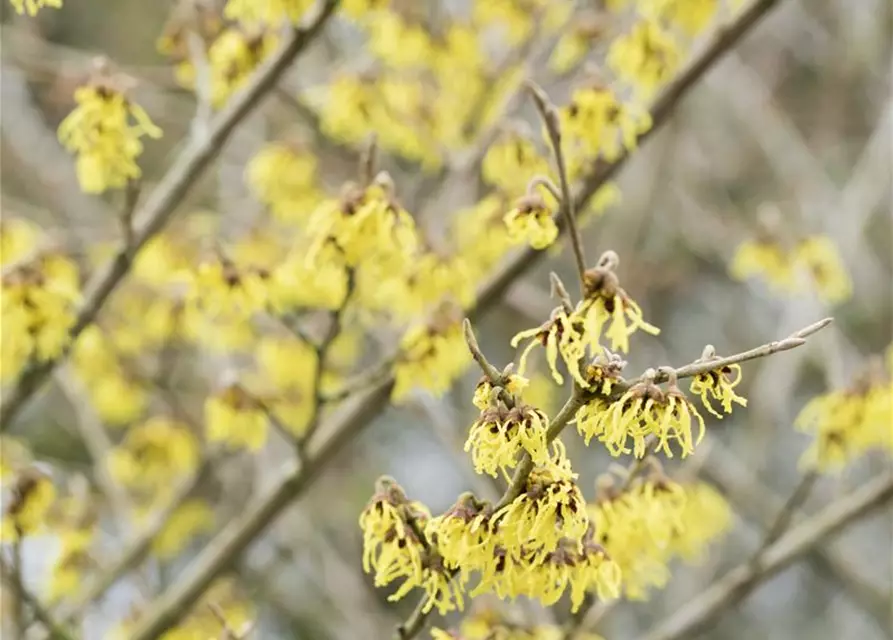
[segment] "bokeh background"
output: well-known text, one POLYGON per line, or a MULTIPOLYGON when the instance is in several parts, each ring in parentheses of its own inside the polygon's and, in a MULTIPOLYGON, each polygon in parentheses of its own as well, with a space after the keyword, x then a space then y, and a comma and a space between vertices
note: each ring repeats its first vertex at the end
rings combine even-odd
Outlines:
MULTIPOLYGON (((584 243, 590 258, 609 248, 620 253, 622 282, 662 332, 659 337, 635 336, 628 371, 694 360, 708 341, 721 353, 733 353, 776 339, 829 314, 837 321, 805 347, 744 365, 743 390, 751 404, 720 423, 711 419, 706 449, 696 457, 694 469, 724 492, 737 513, 733 530, 712 548, 701 566, 678 566, 668 587, 643 603, 620 603, 598 627, 608 639, 633 638, 753 552, 774 512, 799 481, 797 461, 810 439, 792 428, 793 417, 811 396, 851 380, 868 358, 889 346, 893 321, 891 199, 893 8, 888 0, 785 0, 682 101, 671 118, 624 167, 618 180, 624 199, 584 229, 584 243), (826 233, 836 242, 855 287, 853 298, 829 309, 809 294, 780 297, 760 282, 739 283, 727 274, 736 246, 756 233, 759 215, 777 214, 787 234, 826 233)), ((412 496, 441 512, 468 488, 492 495, 493 487, 476 475, 461 447, 474 415, 470 397, 479 373, 472 371, 443 399, 419 393, 406 408, 386 410, 332 462, 311 493, 287 511, 239 563, 237 571, 260 612, 259 638, 385 638, 408 613, 414 601, 391 604, 361 571, 358 515, 380 473, 394 475, 412 496)), ((168 3, 133 0, 68 0, 61 11, 44 11, 37 20, 15 17, 4 2, 2 29, 2 190, 2 213, 30 218, 87 246, 118 234, 111 203, 79 193, 70 157, 58 145, 54 129, 72 107, 71 94, 95 54, 102 52, 141 81, 134 95, 166 132, 162 142, 151 145, 142 163, 150 185, 182 143, 195 107, 191 95, 177 88, 154 43, 168 15, 168 3)), ((768 582, 703 633, 705 638, 882 639, 891 636, 891 515, 889 509, 851 527, 817 552, 768 582)), ((312 123, 287 100, 274 98, 242 126, 183 208, 211 208, 219 217, 221 233, 232 239, 247 231, 261 211, 241 180, 245 163, 264 142, 285 130, 312 131, 312 123)), ((509 336, 544 321, 551 309, 547 274, 552 269, 572 282, 574 264, 564 244, 512 287, 476 329, 486 354, 498 365, 513 359, 509 336)), ((89 474, 89 457, 71 422, 82 418, 79 398, 54 385, 20 417, 15 429, 48 464, 68 478, 89 474)), ((260 456, 236 456, 214 470, 201 491, 214 499, 221 523, 244 509, 290 453, 273 439, 260 456)), ((455 180, 434 199, 426 196, 426 178, 408 165, 384 157, 408 208, 431 229, 458 207, 474 202, 481 187, 475 180, 455 180)), ((339 63, 362 67, 364 58, 347 29, 331 28, 287 78, 290 89, 324 82, 339 63)), ((189 390, 212 383, 221 362, 193 354, 167 382, 187 412, 200 417, 202 396, 189 390)), ((838 477, 823 477, 802 510, 810 513, 856 486, 889 462, 869 456, 838 477)), ((85 621, 85 638, 100 637, 147 586, 125 579, 85 621)), ((584 491, 593 491, 595 478, 613 461, 571 434, 565 438, 584 491)), ((355 152, 323 143, 320 153, 326 182, 334 187, 355 171, 355 152)), ((39 543, 25 546, 26 582, 39 592, 51 550, 39 543)), ((561 105, 574 79, 554 80, 539 58, 532 74, 561 105)), ((190 553, 168 567, 148 566, 149 589, 172 582, 190 553)), ((561 390, 543 388, 543 403, 561 406, 561 390)), ((431 11, 463 12, 467 3, 446 1, 431 11)), ((542 619, 545 612, 518 602, 519 615, 542 619)), ((533 110, 524 105, 513 116, 533 123, 533 110)), ((107 541, 110 554, 123 542, 110 534, 107 541)))

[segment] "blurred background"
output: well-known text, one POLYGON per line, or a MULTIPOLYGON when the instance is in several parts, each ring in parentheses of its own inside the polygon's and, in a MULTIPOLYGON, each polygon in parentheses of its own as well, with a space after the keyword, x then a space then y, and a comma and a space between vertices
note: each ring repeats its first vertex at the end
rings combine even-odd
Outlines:
MULTIPOLYGON (((721 355, 735 353, 784 336, 829 314, 836 322, 805 347, 745 364, 742 388, 750 406, 721 421, 709 420, 709 436, 693 464, 702 477, 721 489, 736 512, 734 526, 698 566, 674 566, 672 581, 647 602, 618 604, 600 622, 598 631, 609 639, 635 638, 751 554, 775 511, 800 480, 797 462, 811 440, 792 428, 793 419, 811 396, 851 382, 871 356, 883 353, 893 338, 893 243, 891 205, 893 6, 888 0, 784 0, 678 106, 672 116, 625 165, 617 180, 623 199, 584 228, 584 244, 591 259, 610 248, 619 253, 621 281, 662 334, 635 336, 627 371, 693 361, 709 341, 721 355), (855 286, 853 298, 831 309, 809 293, 781 297, 758 280, 735 282, 727 268, 739 245, 758 234, 760 216, 775 215, 788 235, 824 234, 833 239, 855 286)), ((462 445, 476 414, 470 400, 479 372, 473 369, 442 399, 418 392, 406 407, 387 409, 330 463, 311 492, 285 512, 234 569, 259 614, 258 638, 385 638, 411 610, 414 599, 392 604, 361 570, 361 534, 356 522, 378 476, 387 472, 436 513, 448 508, 465 489, 492 495, 493 487, 475 473, 462 445)), ((195 107, 193 95, 177 86, 167 60, 156 51, 156 40, 171 12, 167 2, 68 0, 60 11, 43 11, 36 20, 19 17, 2 4, 2 215, 31 219, 84 247, 115 238, 114 203, 80 193, 70 158, 58 144, 55 131, 94 55, 102 53, 141 82, 133 93, 166 134, 141 160, 149 187, 184 142, 195 107)), ((889 509, 860 522, 766 584, 704 631, 704 638, 890 638, 893 521, 889 509)), ((325 82, 340 63, 357 69, 366 63, 350 28, 335 23, 289 74, 287 86, 244 123, 183 208, 214 210, 220 235, 232 239, 249 231, 262 210, 243 184, 244 165, 264 143, 288 129, 314 139, 314 119, 287 95, 325 82)), ((77 392, 55 383, 23 412, 13 430, 64 482, 90 475, 90 456, 71 422, 85 419, 77 392)), ((476 326, 483 349, 498 367, 512 360, 509 337, 546 319, 551 309, 548 273, 554 270, 570 284, 575 274, 570 250, 563 244, 522 278, 476 326)), ((198 490, 215 504, 219 524, 242 511, 291 453, 273 438, 259 456, 235 455, 215 467, 198 490)), ((417 167, 384 154, 382 163, 392 174, 407 207, 434 230, 451 211, 475 203, 482 186, 472 179, 453 180, 432 199, 417 167)), ((102 637, 144 595, 172 582, 207 536, 171 563, 149 562, 139 576, 121 581, 85 619, 84 638, 102 637)), ((222 362, 213 356, 192 352, 166 383, 185 415, 201 416, 202 388, 214 384, 222 362)), ((890 464, 882 457, 868 456, 838 476, 822 477, 802 510, 812 513, 890 464)), ((565 439, 583 490, 594 492, 595 479, 613 460, 598 447, 587 448, 571 433, 565 439)), ((356 150, 318 140, 317 152, 330 191, 355 172, 356 150)), ((51 542, 29 541, 24 548, 27 584, 40 594, 52 556, 51 542)), ((542 55, 531 60, 531 74, 559 105, 566 101, 575 78, 555 78, 542 55)), ((545 409, 556 410, 567 392, 536 379, 545 409)), ((467 2, 432 3, 432 15, 467 12, 467 2)), ((542 610, 516 602, 521 615, 543 620, 542 610)), ((533 124, 534 112, 525 104, 512 115, 533 124)), ((111 555, 123 542, 111 532, 104 540, 111 555)))

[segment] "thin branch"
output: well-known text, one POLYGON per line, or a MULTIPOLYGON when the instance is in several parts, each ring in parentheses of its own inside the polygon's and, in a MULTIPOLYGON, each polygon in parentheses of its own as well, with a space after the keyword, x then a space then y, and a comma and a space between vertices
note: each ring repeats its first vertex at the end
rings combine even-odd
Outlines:
POLYGON ((696 632, 723 610, 733 606, 758 586, 809 552, 811 548, 884 505, 893 498, 893 475, 886 474, 877 478, 850 494, 834 502, 817 514, 799 524, 766 549, 757 565, 749 560, 728 573, 638 640, 678 640, 682 638, 692 638, 696 632))
POLYGON ((585 280, 586 262, 581 235, 577 225, 575 201, 571 191, 562 144, 562 134, 557 110, 543 90, 532 81, 528 81, 527 88, 531 95, 547 131, 552 148, 561 191, 560 196, 560 210, 565 220, 576 263, 581 290, 581 294, 585 296, 585 280))
POLYGON ((819 476, 816 471, 809 471, 802 476, 797 486, 770 526, 765 536, 760 549, 754 556, 754 560, 757 564, 763 552, 782 535, 789 527, 797 512, 809 496, 819 476))
POLYGON ((281 47, 253 77, 245 88, 233 98, 212 123, 206 137, 191 139, 134 217, 135 221, 133 247, 123 248, 94 277, 85 292, 83 305, 69 334, 69 344, 59 357, 31 364, 5 396, 0 412, 0 433, 4 432, 33 395, 44 383, 57 364, 67 356, 77 338, 94 320, 109 297, 129 272, 132 254, 138 250, 164 227, 191 187, 216 157, 234 130, 274 87, 293 61, 313 40, 337 7, 338 0, 325 0, 319 12, 306 28, 296 28, 292 30, 281 47))
MULTIPOLYGON (((19 570, 15 567, 10 567, 4 559, 0 557, 0 572, 4 581, 8 583, 15 592, 17 602, 28 607, 37 621, 44 627, 51 639, 56 640, 73 640, 74 636, 56 621, 53 617, 34 595, 27 590, 21 582, 19 570)), ((18 628, 23 633, 18 636, 24 638, 24 629, 18 628)), ((19 561, 18 557, 15 562, 19 561)))
MULTIPOLYGON (((733 455, 715 442, 702 470, 702 476, 717 487, 744 516, 767 530, 772 526, 771 513, 780 511, 783 506, 780 499, 753 474, 733 455)), ((838 582, 844 586, 844 592, 858 606, 871 616, 879 629, 886 633, 889 626, 890 613, 888 600, 881 590, 854 573, 846 557, 832 547, 818 547, 811 550, 807 559, 814 570, 819 574, 838 582)))
POLYGON ((152 544, 167 524, 174 512, 178 509, 192 496, 195 489, 213 465, 208 459, 191 479, 182 484, 177 490, 167 507, 150 520, 143 530, 127 545, 121 555, 100 575, 85 586, 59 613, 59 617, 67 622, 79 617, 89 605, 103 596, 116 582, 145 558, 151 550, 152 544))
POLYGON ((489 362, 481 350, 474 333, 471 322, 467 317, 463 323, 463 330, 465 339, 472 356, 492 385, 497 386, 502 386, 503 382, 503 375, 493 364, 489 362))
MULTIPOLYGON (((183 572, 176 583, 161 596, 132 635, 132 640, 150 640, 178 622, 217 577, 295 500, 305 493, 328 462, 372 422, 372 418, 386 407, 394 384, 394 376, 390 375, 357 398, 341 412, 325 423, 307 443, 303 465, 291 465, 265 495, 259 497, 243 515, 222 529, 183 572)), ((690 66, 667 87, 652 109, 653 131, 666 121, 674 107, 718 59, 736 44, 763 15, 776 4, 779 0, 757 0, 740 12, 737 20, 713 36, 704 51, 694 59, 690 66)), ((517 253, 479 289, 475 305, 468 312, 472 322, 494 306, 515 279, 534 266, 545 253, 528 248, 517 253)), ((626 159, 625 155, 613 164, 603 163, 594 168, 575 192, 575 206, 579 211, 598 189, 613 176, 626 159)))

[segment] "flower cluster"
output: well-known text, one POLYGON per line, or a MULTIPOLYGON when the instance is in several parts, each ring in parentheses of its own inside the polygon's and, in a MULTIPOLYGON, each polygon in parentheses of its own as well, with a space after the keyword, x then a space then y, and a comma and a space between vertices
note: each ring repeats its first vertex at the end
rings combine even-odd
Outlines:
POLYGON ((800 461, 804 466, 821 471, 837 471, 853 460, 871 450, 882 450, 893 454, 893 384, 891 376, 893 362, 887 364, 887 372, 878 359, 848 388, 830 391, 809 401, 794 421, 799 430, 815 435, 815 439, 800 461))
POLYGON ((106 67, 100 67, 90 83, 76 90, 74 96, 77 107, 61 123, 58 130, 59 140, 68 151, 77 154, 76 169, 79 182, 83 191, 90 193, 101 193, 109 189, 122 188, 130 181, 141 177, 141 170, 135 161, 143 150, 142 137, 159 138, 163 134, 142 108, 127 97, 123 87, 124 79, 112 76, 106 67))
POLYGON ((623 594, 632 599, 647 599, 649 589, 664 587, 670 575, 668 566, 673 557, 680 556, 688 560, 695 560, 702 554, 706 545, 726 530, 731 523, 731 510, 720 495, 711 486, 701 483, 680 485, 668 480, 656 466, 647 475, 633 479, 626 488, 618 488, 613 477, 607 476, 599 480, 599 496, 588 508, 596 533, 595 540, 601 544, 621 568, 623 594))
POLYGON ((839 304, 852 296, 852 283, 836 247, 831 239, 825 236, 817 235, 804 238, 792 248, 788 248, 775 239, 761 238, 743 243, 736 252, 730 266, 731 275, 741 281, 755 276, 764 279, 773 289, 785 293, 814 289, 819 298, 827 304, 839 304))
POLYGON ((392 393, 392 399, 398 402, 406 397, 412 388, 420 386, 437 395, 444 393, 456 378, 464 372, 471 360, 465 346, 465 341, 461 323, 449 313, 442 313, 430 323, 417 325, 409 329, 402 338, 398 357, 394 367, 395 384, 392 393))
POLYGON ((675 443, 683 457, 693 453, 695 445, 704 437, 705 423, 697 408, 681 391, 676 383, 675 374, 671 374, 668 388, 664 390, 654 383, 656 372, 650 368, 643 376, 641 381, 634 384, 615 400, 596 397, 578 410, 576 417, 577 429, 588 440, 594 437, 603 442, 612 455, 633 453, 638 458, 644 457, 649 442, 656 442, 655 450, 662 451, 669 457, 674 456, 670 444, 675 443), (698 428, 697 436, 693 436, 693 426, 696 422, 698 428), (628 443, 632 439, 632 449, 628 443))
POLYGON ((22 14, 26 13, 30 16, 35 16, 41 8, 46 7, 57 8, 61 8, 62 4, 62 0, 9 0, 17 13, 22 14))
MULTIPOLYGON (((690 392, 699 395, 705 408, 717 418, 722 419, 724 414, 732 414, 733 403, 747 407, 747 399, 735 393, 735 389, 741 381, 742 375, 740 364, 731 364, 696 375, 690 386, 690 392), (718 412, 713 406, 712 401, 719 402, 723 413, 718 412)), ((702 356, 696 363, 708 363, 718 358, 712 345, 707 345, 702 356)))

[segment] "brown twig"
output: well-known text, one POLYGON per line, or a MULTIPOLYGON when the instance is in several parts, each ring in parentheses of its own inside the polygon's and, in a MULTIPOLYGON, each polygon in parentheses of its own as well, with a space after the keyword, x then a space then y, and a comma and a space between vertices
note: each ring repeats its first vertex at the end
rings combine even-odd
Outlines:
POLYGON ((849 495, 835 501, 820 512, 791 529, 766 549, 757 563, 748 560, 728 573, 640 638, 639 640, 678 640, 682 638, 691 638, 720 612, 738 602, 758 586, 807 553, 811 548, 884 505, 893 498, 893 475, 885 474, 864 485, 849 495))
POLYGON ((585 296, 585 282, 586 260, 581 235, 577 225, 575 199, 571 191, 562 144, 562 134, 557 110, 543 90, 532 81, 528 81, 526 86, 532 97, 542 120, 546 128, 552 149, 560 186, 560 211, 564 218, 567 228, 576 263, 581 290, 581 294, 585 296))
POLYGON ((68 346, 60 356, 33 364, 26 369, 8 392, 0 409, 0 433, 5 431, 35 392, 41 387, 57 364, 66 357, 76 339, 94 320, 111 294, 129 272, 132 254, 137 251, 166 225, 176 208, 199 177, 216 157, 234 130, 274 87, 299 53, 303 51, 325 24, 338 4, 338 0, 325 0, 320 10, 306 28, 296 28, 291 31, 281 47, 253 77, 245 88, 235 96, 212 123, 206 136, 193 137, 173 163, 151 194, 134 216, 135 224, 132 247, 122 248, 92 279, 84 295, 84 303, 70 332, 68 346))
MULTIPOLYGON (((15 565, 11 568, 4 559, 0 557, 0 570, 3 580, 7 582, 14 591, 17 602, 16 607, 19 608, 23 605, 30 609, 34 617, 45 629, 52 640, 73 640, 74 636, 56 621, 53 617, 34 595, 24 588, 21 579, 21 573, 15 565)), ((24 625, 20 625, 17 629, 19 639, 24 637, 24 625)), ((13 563, 18 563, 20 559, 16 558, 13 563)), ((18 547, 18 542, 13 546, 18 547)))

